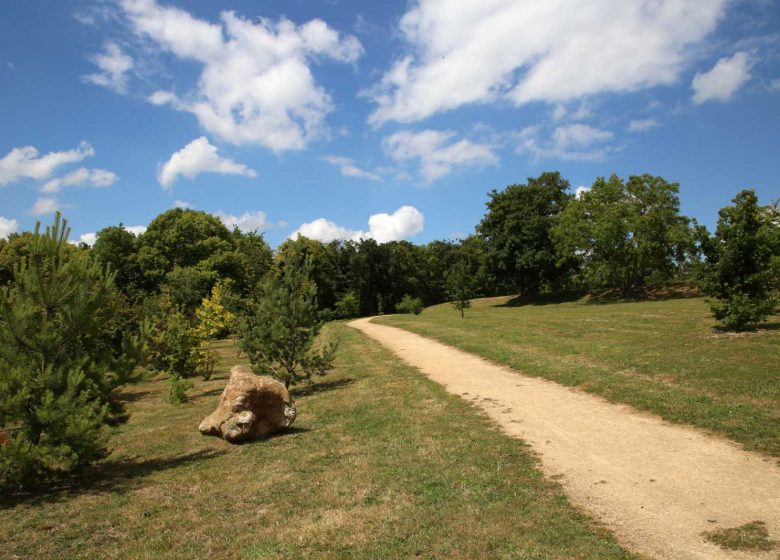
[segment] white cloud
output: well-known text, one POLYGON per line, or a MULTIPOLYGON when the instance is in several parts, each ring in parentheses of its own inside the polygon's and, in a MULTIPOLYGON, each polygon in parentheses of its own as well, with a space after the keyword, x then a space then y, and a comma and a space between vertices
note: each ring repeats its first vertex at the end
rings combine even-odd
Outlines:
POLYGON ((174 203, 174 207, 176 208, 187 209, 193 209, 194 207, 191 203, 181 200, 176 199, 174 203))
POLYGON ((401 19, 400 28, 412 52, 395 62, 376 86, 364 93, 379 105, 368 120, 375 125, 388 121, 412 122, 471 103, 484 103, 506 98, 517 105, 533 101, 565 102, 604 92, 628 92, 675 82, 694 56, 694 46, 703 41, 715 28, 724 15, 729 0, 622 0, 593 0, 586 2, 567 0, 417 0, 401 19))
POLYGON ((135 226, 124 226, 124 229, 136 236, 138 236, 146 232, 147 228, 146 226, 142 225, 137 225, 135 226))
POLYGON ((603 145, 614 137, 612 132, 595 128, 580 123, 556 127, 548 139, 540 126, 530 126, 523 129, 518 133, 518 152, 531 155, 534 159, 556 159, 580 161, 596 161, 603 160, 613 148, 603 145))
POLYGON ((660 126, 660 124, 656 119, 652 118, 648 118, 646 119, 635 119, 630 121, 628 128, 629 132, 643 132, 651 129, 660 126))
POLYGON ((566 149, 570 147, 581 147, 588 146, 597 142, 601 142, 612 139, 613 133, 603 130, 597 129, 588 125, 577 123, 572 125, 562 126, 556 128, 553 135, 556 147, 562 149, 566 149))
POLYGON ((424 216, 420 211, 411 206, 403 206, 392 214, 382 213, 371 215, 369 219, 369 232, 371 237, 380 243, 396 240, 402 240, 422 232, 424 225, 424 216))
POLYGON ((232 229, 237 226, 243 232, 263 231, 272 228, 273 224, 267 220, 267 217, 264 211, 246 212, 239 216, 228 214, 222 211, 219 211, 213 214, 220 219, 227 228, 232 229))
POLYGON ((774 91, 780 91, 780 78, 776 78, 770 82, 770 88, 774 91))
POLYGON ((61 205, 57 199, 52 197, 39 197, 30 210, 29 213, 33 215, 41 215, 53 213, 60 209, 61 205))
POLYGON ((302 225, 291 234, 290 238, 295 239, 300 235, 326 243, 336 240, 347 240, 358 241, 362 239, 374 239, 379 243, 405 239, 413 236, 423 231, 424 223, 424 216, 420 211, 411 206, 402 206, 392 214, 380 213, 371 215, 368 222, 369 226, 369 231, 354 230, 341 226, 331 221, 321 218, 302 225))
POLYGON ((347 177, 362 178, 374 181, 381 181, 381 178, 378 174, 366 171, 356 166, 354 160, 349 158, 330 155, 332 156, 326 156, 321 159, 339 168, 342 175, 347 177))
POLYGON ((95 232, 91 232, 80 235, 79 240, 82 243, 84 243, 90 247, 94 245, 97 239, 97 235, 95 232))
POLYGON ((28 178, 39 180, 47 178, 60 166, 80 161, 94 155, 94 150, 88 143, 82 142, 76 149, 57 152, 51 152, 41 157, 35 147, 30 146, 14 148, 0 160, 0 186, 11 183, 23 178, 28 178))
POLYGON ((0 216, 0 239, 7 238, 9 235, 18 231, 19 224, 16 219, 11 219, 0 216))
POLYGON ((83 167, 61 177, 55 178, 48 181, 41 187, 41 191, 45 193, 55 193, 59 192, 61 188, 71 186, 90 186, 98 188, 111 186, 117 179, 116 173, 101 169, 88 169, 83 167))
POLYGON ((295 239, 302 236, 328 243, 335 240, 348 240, 357 241, 371 237, 366 231, 354 230, 340 226, 333 222, 320 217, 319 219, 303 224, 290 235, 290 238, 295 239))
POLYGON ((110 42, 105 45, 104 53, 94 55, 90 59, 100 70, 100 72, 83 76, 82 79, 86 82, 109 88, 119 93, 126 93, 127 89, 127 73, 133 68, 134 64, 132 58, 122 52, 116 43, 110 42))
POLYGON ((750 71, 752 64, 747 53, 743 52, 738 52, 729 58, 721 58, 712 69, 704 73, 697 73, 693 79, 691 87, 694 91, 693 102, 699 104, 709 101, 729 101, 734 95, 750 78, 750 71))
POLYGON ((158 182, 166 189, 171 188, 180 174, 191 179, 202 173, 208 172, 222 174, 242 175, 253 178, 257 176, 255 171, 242 164, 237 163, 229 159, 220 157, 215 146, 211 145, 205 137, 199 137, 180 150, 174 153, 168 161, 162 166, 158 175, 158 182))
POLYGON ((454 131, 423 130, 419 132, 401 131, 386 137, 383 142, 385 152, 396 162, 418 161, 423 182, 429 183, 464 167, 480 167, 497 164, 498 160, 491 145, 482 143, 475 143, 465 139, 454 142, 450 142, 455 135, 454 131))
POLYGON ((244 19, 230 11, 221 12, 219 24, 201 20, 178 8, 160 6, 155 0, 120 0, 135 35, 149 40, 160 49, 178 58, 201 65, 202 71, 195 90, 180 98, 170 92, 157 92, 149 100, 156 104, 168 104, 176 109, 193 113, 204 129, 223 140, 236 144, 257 144, 279 151, 303 148, 312 139, 322 134, 324 117, 332 110, 331 96, 313 79, 310 62, 325 58, 352 64, 364 53, 361 44, 353 35, 342 36, 318 18, 298 26, 285 18, 275 22, 265 18, 244 19))
POLYGON ((583 195, 587 192, 591 190, 591 188, 586 186, 581 185, 576 188, 575 192, 575 196, 577 199, 581 199, 583 195))
MULTIPOLYGON (((88 245, 93 246, 97 239, 97 232, 91 232, 80 235, 79 241, 88 245)), ((146 232, 147 227, 143 225, 139 225, 135 226, 124 226, 125 230, 131 233, 136 237, 146 232)))

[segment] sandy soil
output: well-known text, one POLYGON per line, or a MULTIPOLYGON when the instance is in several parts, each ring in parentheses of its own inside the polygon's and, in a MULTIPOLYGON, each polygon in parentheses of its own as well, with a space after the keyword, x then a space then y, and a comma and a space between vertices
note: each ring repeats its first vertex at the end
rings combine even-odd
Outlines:
POLYGON ((523 439, 537 452, 546 475, 560 482, 575 505, 606 524, 626 548, 647 557, 661 559, 711 559, 780 558, 780 548, 769 552, 738 552, 725 550, 704 540, 701 532, 740 526, 755 520, 765 521, 771 538, 780 541, 780 468, 776 459, 743 450, 739 445, 686 426, 671 424, 657 417, 543 380, 526 376, 473 355, 400 329, 371 323, 369 318, 348 323, 389 349, 451 392, 478 405, 510 435, 523 439))

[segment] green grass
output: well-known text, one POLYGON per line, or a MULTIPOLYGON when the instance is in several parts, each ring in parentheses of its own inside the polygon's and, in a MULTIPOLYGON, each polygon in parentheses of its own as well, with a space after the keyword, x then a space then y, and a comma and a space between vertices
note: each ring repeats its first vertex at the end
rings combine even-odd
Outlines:
POLYGON ((690 424, 721 433, 751 449, 780 457, 780 316, 756 331, 736 334, 719 331, 702 298, 598 304, 585 299, 573 302, 513 307, 507 304, 511 298, 489 298, 475 301, 464 320, 450 304, 428 308, 420 316, 398 315, 374 319, 379 323, 397 326, 448 343, 531 375, 539 376, 657 414, 671 421, 690 424))
POLYGON ((471 405, 451 395, 352 329, 337 323, 326 332, 342 339, 336 370, 296 395, 299 417, 290 432, 265 441, 233 446, 215 438, 203 438, 197 431, 198 422, 215 407, 225 382, 226 366, 240 361, 229 341, 218 344, 222 359, 215 380, 197 382, 190 402, 176 407, 167 403, 168 387, 165 379, 151 380, 125 390, 130 422, 116 429, 113 453, 75 485, 0 507, 0 549, 4 558, 221 558, 254 559, 309 558, 632 559, 604 528, 571 507, 557 483, 545 480, 532 453, 519 441, 505 436, 471 405))
POLYGON ((756 550, 769 551, 776 547, 776 543, 770 539, 765 523, 759 521, 755 521, 735 528, 729 528, 703 533, 706 539, 720 546, 725 549, 734 550, 756 550))

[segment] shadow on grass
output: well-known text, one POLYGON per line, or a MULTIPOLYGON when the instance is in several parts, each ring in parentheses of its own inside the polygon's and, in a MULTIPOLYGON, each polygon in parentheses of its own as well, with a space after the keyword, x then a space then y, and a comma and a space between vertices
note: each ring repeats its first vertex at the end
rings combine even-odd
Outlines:
POLYGON ((138 391, 124 391, 120 393, 116 396, 116 401, 123 403, 133 403, 139 401, 143 399, 149 395, 153 394, 153 391, 147 390, 140 390, 138 391))
POLYGON ((0 498, 0 509, 8 509, 20 504, 31 504, 35 505, 58 502, 85 494, 96 494, 124 492, 139 485, 144 478, 154 473, 209 460, 226 453, 226 451, 208 449, 180 455, 147 459, 138 459, 104 460, 87 469, 82 473, 71 478, 53 483, 43 484, 32 492, 21 492, 0 498))
POLYGON ((752 325, 739 330, 729 328, 721 326, 716 326, 712 329, 714 333, 727 336, 730 335, 735 336, 765 332, 768 332, 780 330, 780 322, 773 321, 756 325, 752 325))
POLYGON ((562 292, 535 296, 519 295, 509 300, 504 303, 495 305, 495 307, 518 307, 532 305, 536 306, 543 305, 547 305, 565 303, 580 300, 586 293, 578 290, 571 292, 562 292))
POLYGON ((290 394, 295 397, 307 396, 338 389, 349 385, 357 381, 353 378, 344 378, 341 379, 308 384, 297 387, 290 390, 290 394))

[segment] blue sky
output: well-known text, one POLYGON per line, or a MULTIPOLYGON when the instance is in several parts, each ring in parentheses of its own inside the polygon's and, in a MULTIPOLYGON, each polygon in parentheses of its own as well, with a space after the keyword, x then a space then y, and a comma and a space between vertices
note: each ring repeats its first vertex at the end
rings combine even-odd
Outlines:
POLYGON ((120 222, 138 232, 158 214, 177 205, 208 211, 246 230, 260 229, 273 246, 297 232, 326 241, 336 238, 408 239, 418 243, 470 234, 485 212, 486 192, 556 169, 576 187, 590 185, 598 175, 651 173, 679 183, 682 212, 712 227, 720 209, 742 188, 755 188, 764 204, 780 196, 780 3, 776 1, 678 0, 422 0, 410 2, 181 0, 5 0, 0 7, 0 235, 31 229, 59 208, 71 223, 74 239, 93 240, 95 231, 120 222))

